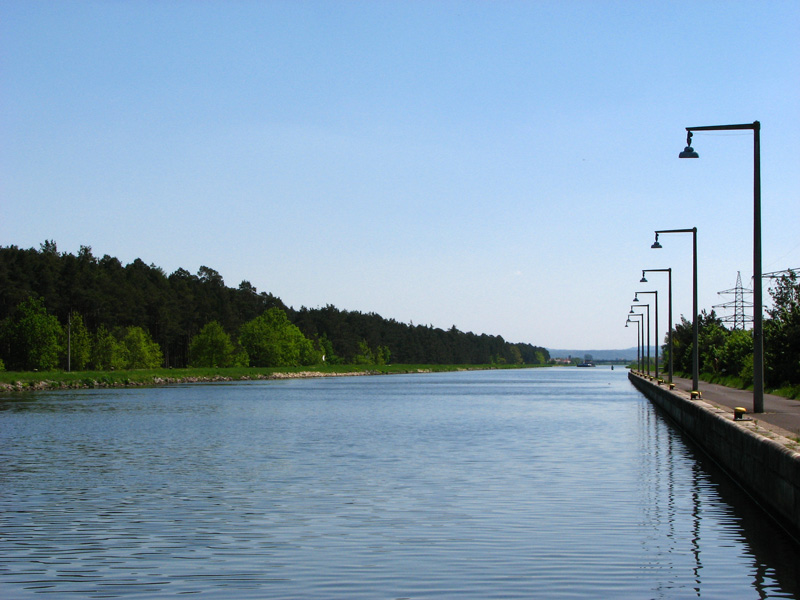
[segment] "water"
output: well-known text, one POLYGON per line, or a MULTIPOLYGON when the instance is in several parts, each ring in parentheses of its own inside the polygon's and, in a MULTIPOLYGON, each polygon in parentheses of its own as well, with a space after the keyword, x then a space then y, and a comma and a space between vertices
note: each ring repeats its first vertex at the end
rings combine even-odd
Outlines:
POLYGON ((688 445, 628 382, 624 370, 597 369, 548 369, 301 380, 28 394, 0 398, 0 598, 160 598, 188 594, 204 598, 709 598, 799 598, 800 550, 732 485, 688 445))

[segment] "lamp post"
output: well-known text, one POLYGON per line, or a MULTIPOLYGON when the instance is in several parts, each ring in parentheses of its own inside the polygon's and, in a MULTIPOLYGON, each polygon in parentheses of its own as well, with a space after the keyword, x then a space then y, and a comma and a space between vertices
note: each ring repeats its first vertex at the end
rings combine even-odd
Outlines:
POLYGON ((629 323, 636 323, 636 367, 639 368, 639 339, 642 335, 641 330, 641 324, 637 318, 632 320, 629 314, 628 319, 625 323, 625 327, 627 327, 629 323))
MULTIPOLYGON (((648 309, 646 314, 647 318, 646 330, 647 334, 646 333, 647 342, 646 340, 647 347, 646 351, 647 355, 647 363, 646 372, 649 378, 650 372, 650 347, 651 343, 650 334, 650 304, 641 304, 639 305, 631 305, 630 314, 636 314, 633 309, 639 307, 648 309)), ((644 361, 644 349, 641 355, 644 361)), ((644 344, 644 333, 643 335, 643 346, 644 344)), ((643 321, 643 327, 644 325, 644 319, 643 321)))
POLYGON ((642 334, 641 327, 642 323, 637 319, 632 319, 631 316, 638 317, 642 317, 643 320, 643 315, 636 313, 632 315, 630 313, 626 322, 626 328, 627 324, 632 322, 637 324, 637 368, 640 374, 641 372, 641 353, 640 351, 642 346, 641 342, 641 338, 642 334))
POLYGON ((655 322, 654 326, 656 343, 655 350, 655 376, 658 380, 659 372, 659 346, 658 323, 658 291, 640 291, 635 294, 634 302, 639 302, 638 295, 641 294, 655 294, 655 322))
POLYGON ((753 157, 754 167, 754 198, 753 241, 754 317, 753 333, 754 351, 753 398, 754 412, 761 414, 764 410, 764 376, 763 335, 762 263, 761 254, 761 186, 760 163, 760 121, 755 121, 750 124, 717 125, 711 126, 686 127, 687 135, 687 147, 679 154, 679 158, 698 158, 699 156, 691 146, 692 131, 715 131, 752 130, 754 143, 753 157))
POLYGON ((669 355, 668 378, 668 383, 673 383, 673 362, 672 317, 672 268, 667 268, 665 269, 648 269, 642 270, 642 278, 639 283, 648 283, 644 273, 651 272, 668 272, 668 339, 669 355))
POLYGON ((662 247, 658 240, 659 234, 670 233, 692 233, 693 237, 693 339, 692 370, 692 391, 699 392, 699 356, 698 339, 699 335, 698 308, 697 273, 697 227, 689 229, 659 230, 655 232, 655 241, 650 248, 659 249, 662 247))

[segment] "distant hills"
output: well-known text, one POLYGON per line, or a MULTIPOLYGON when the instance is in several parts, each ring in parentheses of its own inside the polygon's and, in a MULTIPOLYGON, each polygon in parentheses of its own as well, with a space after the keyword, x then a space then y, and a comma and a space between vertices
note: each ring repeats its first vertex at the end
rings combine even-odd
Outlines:
MULTIPOLYGON (((587 355, 591 355, 592 359, 598 361, 616 360, 629 361, 634 361, 637 357, 637 347, 614 350, 593 350, 571 349, 557 349, 547 348, 551 358, 562 358, 575 357, 583 359, 587 355)), ((655 357, 655 347, 650 348, 651 357, 655 357)))

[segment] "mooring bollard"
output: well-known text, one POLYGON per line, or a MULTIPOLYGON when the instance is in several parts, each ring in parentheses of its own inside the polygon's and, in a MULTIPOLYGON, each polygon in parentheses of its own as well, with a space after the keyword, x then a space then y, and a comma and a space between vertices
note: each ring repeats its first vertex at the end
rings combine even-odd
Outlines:
POLYGON ((734 420, 742 420, 747 411, 744 407, 735 407, 734 410, 734 420))
POLYGON ((700 391, 692 391, 691 394, 691 399, 693 400, 697 400, 701 399, 701 395, 700 391))
POLYGON ((669 387, 670 390, 674 390, 675 388, 675 384, 670 382, 669 387))

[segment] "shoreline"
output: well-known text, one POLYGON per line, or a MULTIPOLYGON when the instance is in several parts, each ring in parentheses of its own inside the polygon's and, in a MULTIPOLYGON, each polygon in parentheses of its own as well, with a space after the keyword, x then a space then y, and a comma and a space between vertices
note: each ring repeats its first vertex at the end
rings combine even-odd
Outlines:
POLYGON ((304 371, 302 372, 293 372, 266 374, 259 374, 252 376, 245 375, 236 377, 223 375, 205 376, 163 377, 155 376, 150 379, 122 381, 85 380, 68 381, 47 379, 29 382, 18 381, 11 384, 7 383, 0 383, 0 392, 50 391, 74 389, 109 389, 131 387, 142 387, 177 384, 210 383, 244 381, 290 379, 325 377, 360 376, 385 374, 377 371, 335 372, 326 372, 304 371))
MULTIPOLYGON (((549 365, 378 365, 363 368, 345 367, 340 370, 307 369, 303 370, 276 370, 266 369, 262 371, 244 372, 240 369, 231 369, 232 373, 225 373, 226 369, 222 369, 207 373, 193 373, 191 368, 184 376, 166 369, 149 371, 48 373, 39 377, 32 373, 20 374, 19 378, 10 377, 5 381, 0 381, 0 393, 20 393, 32 391, 49 391, 87 389, 110 389, 132 387, 143 387, 176 384, 196 384, 244 381, 363 376, 482 370, 532 368, 541 368, 549 365)), ((197 369, 201 371, 214 371, 210 369, 197 369)))

